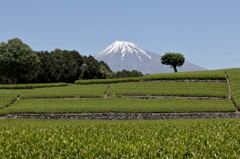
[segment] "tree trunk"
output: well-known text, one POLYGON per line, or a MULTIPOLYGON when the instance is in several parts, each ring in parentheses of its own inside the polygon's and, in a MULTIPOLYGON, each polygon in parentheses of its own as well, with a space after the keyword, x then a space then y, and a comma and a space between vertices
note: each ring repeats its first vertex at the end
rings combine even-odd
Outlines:
POLYGON ((177 70, 177 66, 173 66, 174 72, 177 73, 178 71, 177 70))

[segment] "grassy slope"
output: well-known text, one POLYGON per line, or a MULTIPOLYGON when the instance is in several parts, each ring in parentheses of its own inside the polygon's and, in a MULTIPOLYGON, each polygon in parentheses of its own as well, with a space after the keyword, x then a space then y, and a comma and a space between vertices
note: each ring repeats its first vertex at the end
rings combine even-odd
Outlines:
POLYGON ((68 86, 60 87, 42 88, 32 89, 12 90, 0 90, 0 94, 5 93, 5 94, 14 95, 18 94, 22 97, 20 98, 28 98, 47 97, 90 97, 103 97, 105 91, 107 87, 107 85, 72 85, 68 86))
POLYGON ((15 100, 17 97, 18 93, 16 92, 14 91, 16 90, 10 90, 0 89, 0 112, 1 110, 1 109, 12 103, 14 99, 15 100))
POLYGON ((15 100, 15 98, 0 98, 0 109, 2 109, 7 106, 13 103, 13 100, 15 100))
POLYGON ((0 89, 0 99, 3 98, 14 98, 19 95, 20 91, 21 90, 17 90, 13 89, 15 90, 7 89, 0 89))
POLYGON ((179 120, 145 121, 89 121, 67 120, 13 120, 5 119, 0 121, 0 154, 1 158, 86 158, 240 158, 239 140, 240 136, 240 119, 226 119, 204 120, 179 120))
POLYGON ((4 109, 1 113, 46 113, 59 113, 78 112, 82 113, 83 112, 213 112, 220 111, 218 112, 234 111, 237 109, 232 105, 230 101, 224 100, 199 100, 177 99, 142 99, 120 98, 114 98, 106 99, 102 98, 82 99, 65 99, 59 98, 61 99, 23 99, 18 101, 10 107, 4 109))
POLYGON ((0 84, 0 89, 29 89, 38 88, 53 87, 60 87, 65 86, 68 84, 66 83, 42 83, 42 84, 40 83, 38 84, 10 84, 4 85, 0 84))

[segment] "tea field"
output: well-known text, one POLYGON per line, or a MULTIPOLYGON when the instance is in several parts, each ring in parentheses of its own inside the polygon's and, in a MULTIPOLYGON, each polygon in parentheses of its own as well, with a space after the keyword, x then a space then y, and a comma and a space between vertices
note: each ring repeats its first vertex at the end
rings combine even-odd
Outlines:
POLYGON ((57 120, 7 119, 3 117, 8 114, 21 113, 34 113, 38 114, 51 113, 72 113, 125 112, 138 113, 153 112, 170 113, 203 112, 233 112, 240 109, 240 69, 224 69, 226 70, 206 71, 171 74, 163 74, 149 75, 138 78, 81 80, 77 81, 73 84, 59 83, 55 84, 32 84, 10 85, 0 85, 0 120, 0 158, 4 159, 15 158, 134 158, 227 158, 240 159, 240 119, 223 119, 153 120, 121 120, 110 121, 96 120, 92 121, 86 120, 57 120))
POLYGON ((174 120, 144 121, 140 120, 134 121, 90 121, 68 120, 26 120, 2 119, 0 122, 0 155, 2 159, 17 158, 106 158, 231 158, 236 159, 240 158, 240 119, 191 120, 174 120))
POLYGON ((57 83, 43 84, 31 84, 9 85, 0 85, 0 114, 17 113, 67 113, 106 112, 164 112, 168 113, 189 112, 233 112, 240 108, 239 103, 240 95, 240 78, 240 69, 229 69, 227 70, 206 71, 170 74, 164 74, 148 75, 143 77, 131 78, 109 79, 101 79, 76 81, 76 84, 57 83), (229 77, 231 90, 230 91, 227 81, 227 77, 229 77), (160 99, 150 99, 153 97, 156 97, 160 99), (142 99, 138 99, 138 96, 142 96, 142 99), (231 100, 229 101, 229 93, 231 100), (184 99, 177 99, 180 97, 184 99))

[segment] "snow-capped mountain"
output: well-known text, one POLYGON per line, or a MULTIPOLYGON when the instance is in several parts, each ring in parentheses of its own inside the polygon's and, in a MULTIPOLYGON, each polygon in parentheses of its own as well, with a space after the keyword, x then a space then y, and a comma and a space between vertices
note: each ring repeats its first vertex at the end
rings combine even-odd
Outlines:
MULTIPOLYGON (((136 70, 140 71, 145 74, 149 74, 167 72, 173 72, 173 69, 168 66, 161 64, 160 60, 161 56, 160 55, 140 48, 134 44, 130 42, 120 41, 116 41, 107 47, 107 48, 100 52, 96 54, 95 58, 100 61, 102 61, 106 62, 113 71, 119 71, 124 69, 129 70, 136 70)), ((194 71, 205 70, 205 69, 199 66, 193 64, 187 61, 186 60, 184 64, 181 68, 177 68, 179 72, 190 71, 194 71)))
POLYGON ((96 57, 96 58, 100 58, 105 56, 109 56, 109 54, 111 58, 113 55, 117 55, 117 54, 121 53, 121 61, 124 61, 124 57, 125 58, 130 55, 134 55, 138 57, 138 60, 143 61, 142 57, 146 58, 146 57, 150 59, 152 58, 146 51, 140 48, 139 48, 134 44, 130 42, 121 41, 117 41, 113 43, 105 49, 97 54, 96 57))

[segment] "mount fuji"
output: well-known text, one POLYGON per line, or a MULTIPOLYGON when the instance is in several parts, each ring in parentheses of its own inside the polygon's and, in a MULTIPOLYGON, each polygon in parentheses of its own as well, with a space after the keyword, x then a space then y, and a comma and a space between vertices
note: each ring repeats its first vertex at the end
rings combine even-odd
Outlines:
MULTIPOLYGON (((122 41, 116 41, 107 47, 107 48, 100 52, 96 54, 95 58, 99 61, 103 61, 106 62, 113 71, 120 71, 124 69, 129 70, 136 70, 140 71, 145 74, 164 73, 169 72, 173 72, 173 69, 168 66, 161 64, 161 55, 145 50, 140 48, 136 45, 134 43, 122 41)), ((179 68, 178 66, 178 70, 180 72, 195 71, 205 70, 204 68, 191 63, 187 61, 185 61, 184 65, 179 68)))

